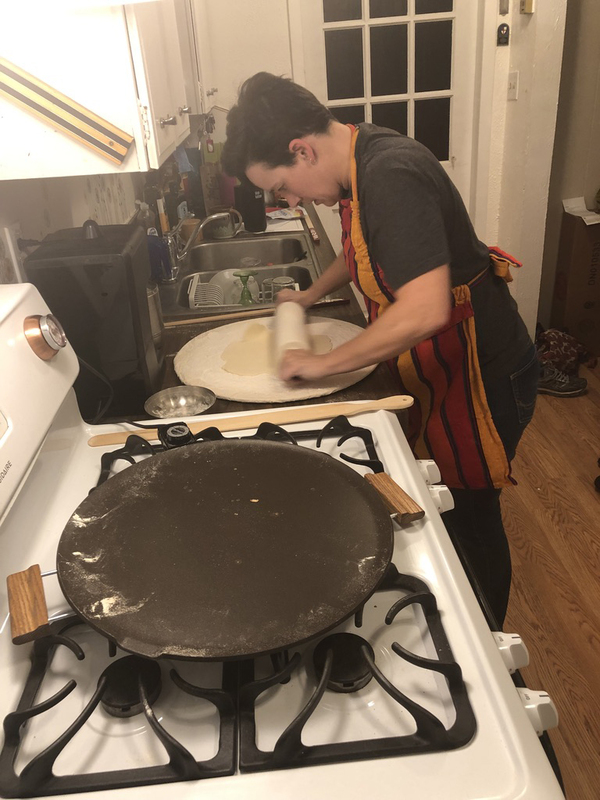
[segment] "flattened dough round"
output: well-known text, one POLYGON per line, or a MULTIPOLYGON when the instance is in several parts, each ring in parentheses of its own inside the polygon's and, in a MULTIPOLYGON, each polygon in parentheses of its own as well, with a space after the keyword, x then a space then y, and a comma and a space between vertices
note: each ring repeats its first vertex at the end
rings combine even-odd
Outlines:
MULTIPOLYGON (((354 384, 366 377, 375 369, 374 365, 350 372, 331 376, 314 381, 289 384, 282 381, 270 371, 255 373, 256 366, 252 367, 252 374, 236 374, 224 368, 226 360, 230 369, 251 369, 245 365, 237 367, 237 360, 245 358, 244 354, 235 356, 235 366, 230 364, 231 352, 225 357, 225 351, 232 344, 242 344, 245 340, 254 348, 253 340, 266 338, 264 332, 256 327, 266 328, 271 336, 273 317, 267 317, 256 320, 244 320, 219 327, 201 334, 190 341, 179 351, 174 360, 175 371, 182 383, 209 388, 220 398, 241 402, 276 403, 297 401, 331 394, 354 384)), ((314 346, 326 346, 325 352, 355 338, 364 329, 347 322, 319 317, 309 317, 307 328, 314 346)))
MULTIPOLYGON (((226 346, 222 354, 223 364, 223 370, 231 374, 241 376, 254 376, 264 374, 274 375, 276 371, 274 334, 273 330, 260 323, 254 322, 248 325, 245 331, 240 331, 241 336, 240 340, 232 342, 226 346)), ((309 335, 310 350, 316 354, 323 354, 329 352, 332 348, 331 338, 322 334, 309 335)))

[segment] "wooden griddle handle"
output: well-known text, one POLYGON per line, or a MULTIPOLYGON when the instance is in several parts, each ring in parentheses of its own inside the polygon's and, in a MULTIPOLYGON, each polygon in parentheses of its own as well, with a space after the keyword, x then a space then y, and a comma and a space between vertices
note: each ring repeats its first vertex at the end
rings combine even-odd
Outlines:
POLYGON ((25 570, 7 576, 7 586, 10 615, 12 640, 14 644, 23 644, 47 635, 50 631, 47 608, 42 581, 41 571, 39 565, 34 565, 25 570))
MULTIPOLYGON (((194 435, 210 425, 216 425, 221 432, 242 430, 255 428, 264 422, 270 422, 281 425, 310 421, 330 419, 340 415, 350 416, 377 410, 400 410, 412 406, 414 399, 406 395, 397 395, 371 401, 349 402, 336 402, 320 405, 297 406, 283 409, 265 410, 251 415, 232 417, 221 417, 217 419, 199 420, 188 425, 194 435)), ((100 434, 90 437, 87 444, 92 447, 124 444, 128 436, 134 433, 147 440, 157 440, 158 436, 156 428, 150 428, 149 430, 139 429, 114 433, 100 434)), ((175 423, 177 419, 162 419, 161 424, 175 423)))
POLYGON ((425 512, 387 473, 365 474, 366 480, 378 491, 391 513, 397 514, 397 520, 400 525, 405 525, 422 518, 425 512))

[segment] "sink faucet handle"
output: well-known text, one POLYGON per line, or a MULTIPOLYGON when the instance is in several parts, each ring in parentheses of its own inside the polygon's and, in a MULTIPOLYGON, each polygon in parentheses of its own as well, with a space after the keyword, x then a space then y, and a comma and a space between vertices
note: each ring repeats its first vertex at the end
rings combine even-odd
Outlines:
POLYGON ((176 281, 178 276, 179 270, 180 255, 179 250, 179 237, 177 229, 174 229, 166 233, 163 237, 168 249, 168 255, 169 269, 162 281, 164 283, 171 283, 176 281))

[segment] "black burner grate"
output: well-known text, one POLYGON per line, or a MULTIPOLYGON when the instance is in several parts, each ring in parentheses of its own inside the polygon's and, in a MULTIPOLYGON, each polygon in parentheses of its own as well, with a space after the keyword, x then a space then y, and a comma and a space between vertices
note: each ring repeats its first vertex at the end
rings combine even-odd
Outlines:
POLYGON ((34 644, 30 671, 17 709, 4 719, 5 740, 0 756, 0 794, 4 797, 36 797, 140 786, 231 775, 235 772, 237 757, 236 689, 238 680, 236 664, 223 664, 223 684, 221 689, 205 689, 188 684, 172 669, 170 676, 176 686, 186 693, 208 700, 216 706, 220 716, 219 750, 211 760, 197 762, 186 748, 167 732, 157 719, 146 693, 146 682, 140 675, 138 701, 150 726, 167 753, 169 764, 104 772, 56 776, 53 772, 53 765, 63 750, 75 736, 102 701, 110 685, 105 673, 101 675, 96 690, 79 716, 53 743, 30 761, 18 775, 14 768, 23 738, 23 727, 27 721, 54 708, 76 688, 76 682, 72 679, 58 692, 46 701, 36 704, 35 700, 56 649, 64 645, 74 652, 80 661, 86 656, 78 644, 64 635, 69 628, 80 623, 80 619, 74 616, 70 620, 51 623, 51 634, 34 644))
POLYGON ((393 756, 448 751, 465 745, 475 736, 476 722, 467 694, 460 667, 454 659, 442 625, 435 598, 423 581, 411 576, 401 575, 392 564, 379 590, 397 589, 408 593, 392 606, 386 615, 386 623, 390 624, 398 613, 409 605, 418 604, 422 609, 438 658, 428 659, 411 653, 395 642, 393 648, 396 655, 423 669, 440 673, 445 678, 456 713, 454 724, 448 729, 431 713, 390 683, 377 666, 368 644, 362 647, 363 658, 372 676, 401 707, 412 715, 416 725, 416 732, 411 735, 307 746, 302 741, 302 730, 320 703, 331 676, 333 661, 333 647, 327 652, 318 685, 304 708, 281 735, 271 752, 260 751, 256 744, 255 708, 260 697, 266 690, 287 679, 300 667, 301 657, 297 652, 285 667, 268 678, 254 680, 254 664, 242 664, 242 685, 240 689, 240 770, 249 772, 393 756))

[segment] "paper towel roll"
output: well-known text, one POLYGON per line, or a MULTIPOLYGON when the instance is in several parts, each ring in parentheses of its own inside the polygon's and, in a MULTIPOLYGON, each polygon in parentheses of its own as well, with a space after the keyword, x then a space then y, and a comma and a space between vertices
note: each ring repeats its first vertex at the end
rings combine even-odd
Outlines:
POLYGON ((305 310, 301 305, 295 302, 288 301, 277 305, 274 322, 274 349, 275 363, 278 368, 285 351, 292 349, 299 349, 310 350, 310 339, 307 331, 305 310))

